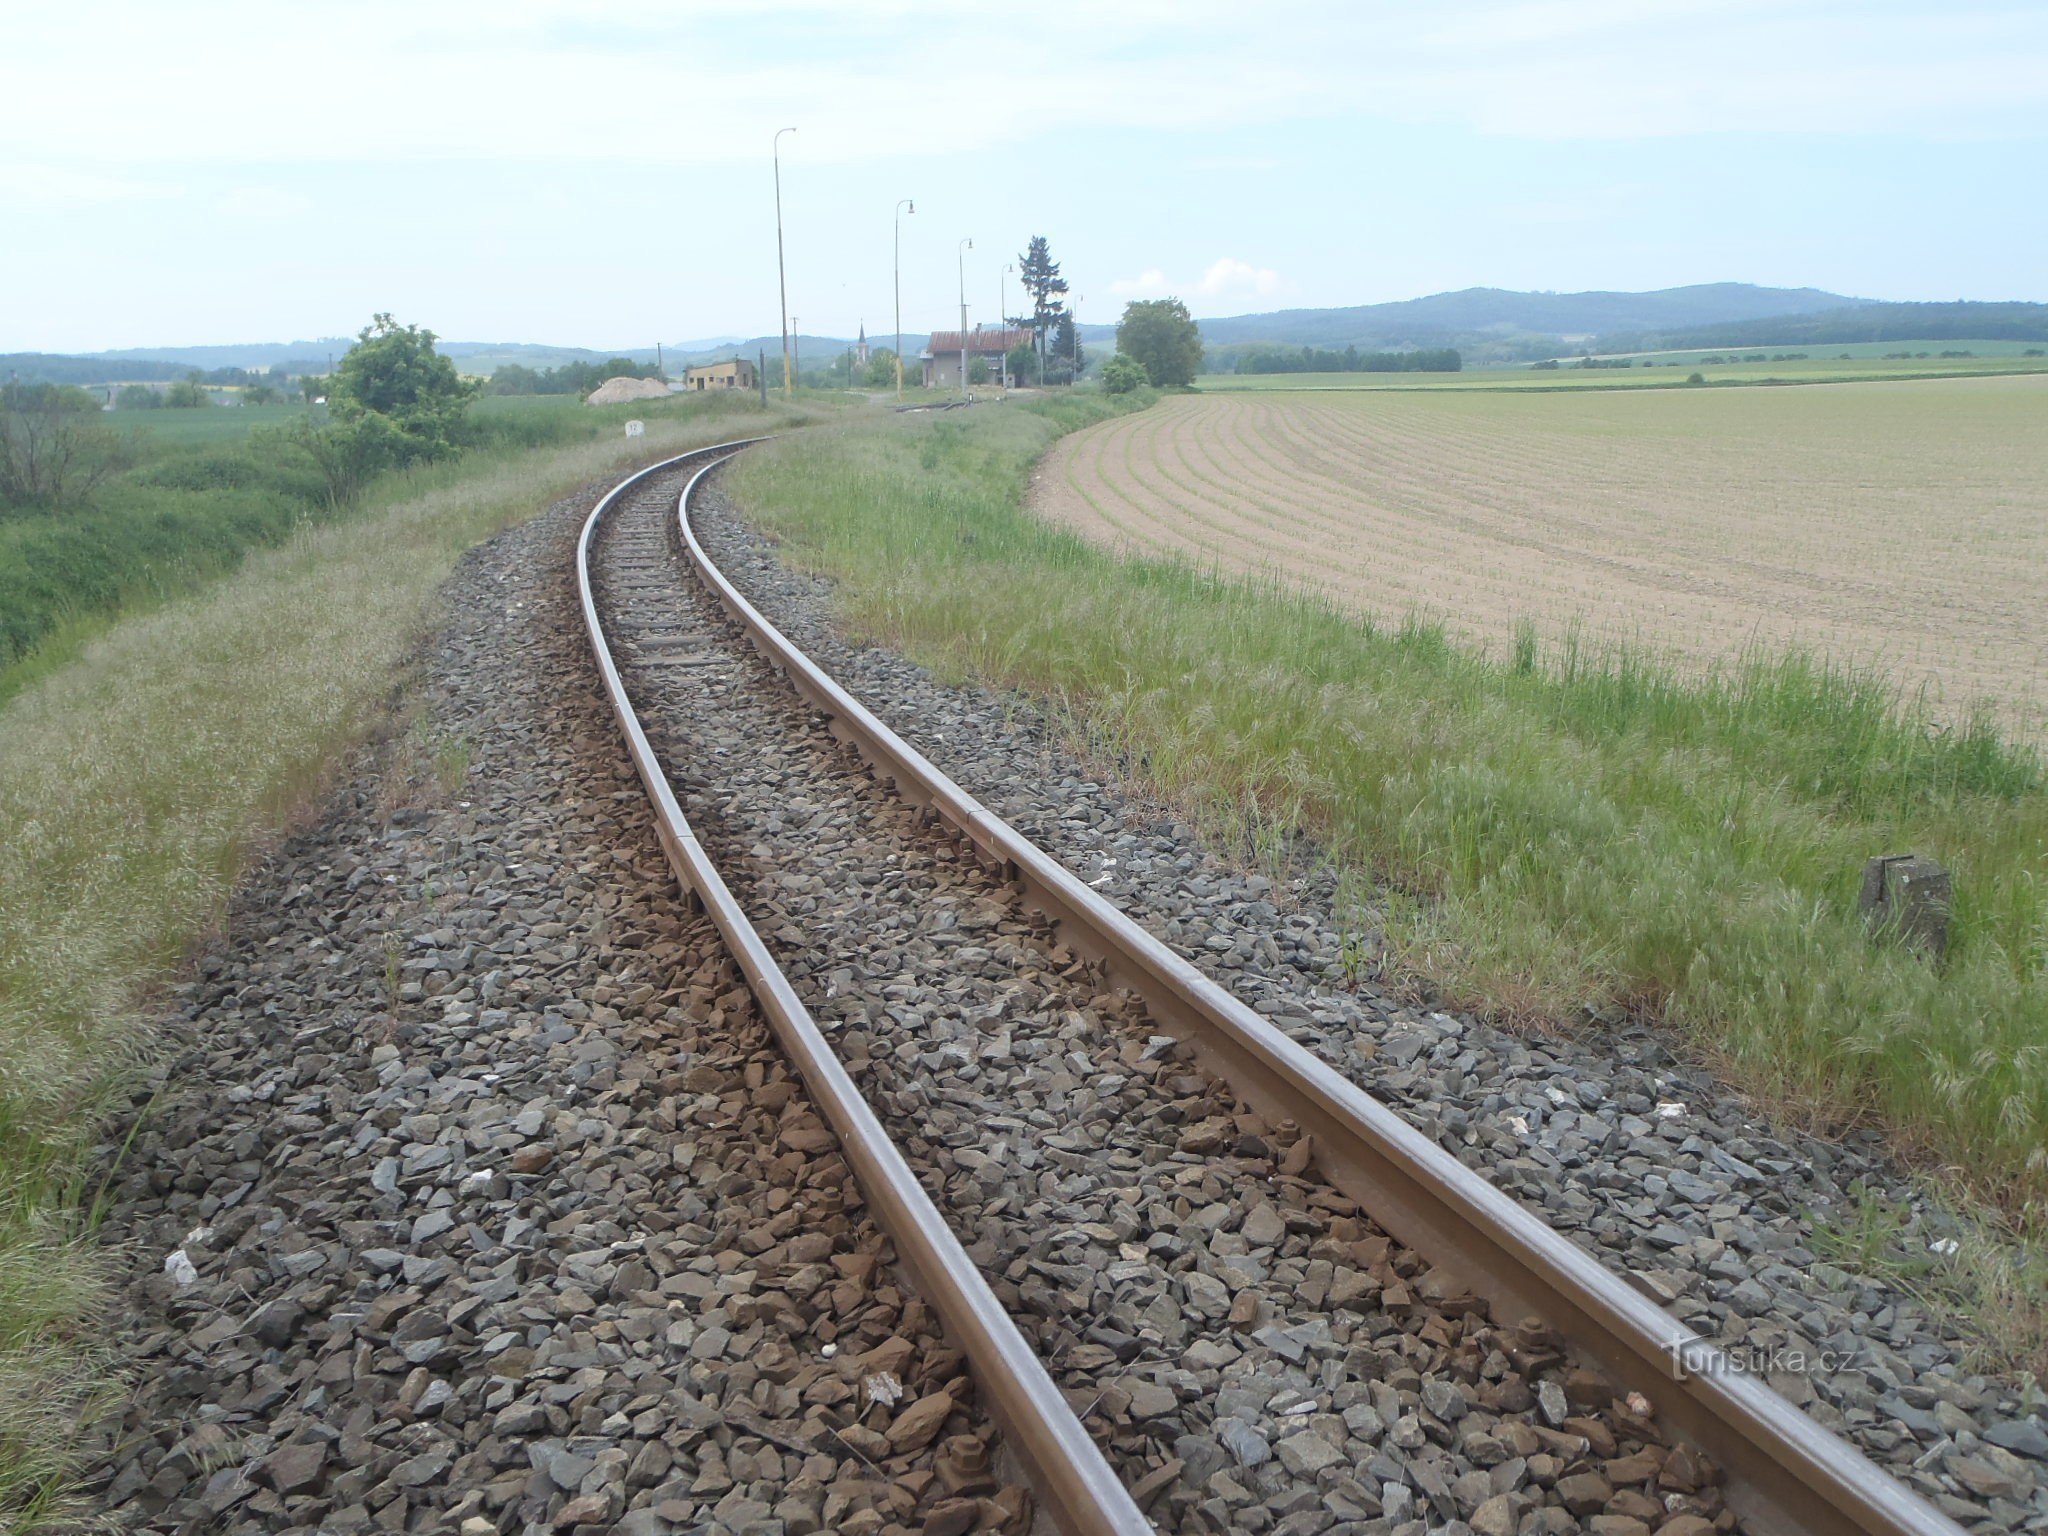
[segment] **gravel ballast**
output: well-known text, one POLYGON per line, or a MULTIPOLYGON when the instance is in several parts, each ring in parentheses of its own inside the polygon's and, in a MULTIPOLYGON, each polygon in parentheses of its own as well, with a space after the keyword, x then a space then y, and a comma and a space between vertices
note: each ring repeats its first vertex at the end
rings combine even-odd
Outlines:
POLYGON ((133 1393, 106 1426, 85 1501, 127 1528, 167 1532, 622 1532, 1022 1532, 1032 1522, 1022 1488, 989 1473, 1002 1457, 957 1355, 903 1284, 826 1131, 767 1034, 714 933, 678 899, 587 655, 569 561, 588 495, 472 551, 449 584, 447 623, 424 657, 414 740, 364 757, 314 828, 288 840, 242 888, 219 943, 177 995, 167 1052, 113 1185, 103 1233, 127 1274, 109 1332, 133 1393))
POLYGON ((1610 1536, 1702 1536, 1724 1513, 1716 1471, 1688 1450, 1670 1450, 1649 1413, 1572 1363, 1541 1324, 1489 1317, 1482 1304, 1385 1234, 1313 1170, 1312 1148, 1291 1125, 1261 1122, 1153 1027, 1135 998, 1112 991, 954 841, 879 785, 737 633, 671 550, 672 499, 653 492, 622 505, 593 565, 629 692, 694 828, 905 1155, 1133 1492, 1165 1531, 1576 1531, 1590 1517, 1610 1536))
POLYGON ((1831 1141, 1771 1124, 1664 1033, 1627 1019, 1593 1020, 1571 1038, 1537 1037, 1417 1004, 1401 988, 1348 967, 1333 878, 1306 857, 1279 883, 1214 856, 1165 808, 1073 756, 1058 728, 1027 698, 941 682, 891 650, 849 642, 834 626, 829 584, 788 568, 714 487, 694 519, 711 557, 792 640, 944 771, 1223 985, 1618 1272, 1632 1277, 1700 1335, 1731 1347, 1785 1395, 1964 1524, 1994 1531, 2048 1530, 2048 1408, 2037 1388, 1972 1369, 1971 1341, 1899 1286, 1828 1261, 1810 1245, 1816 1214, 1850 1220, 1864 1190, 1921 1208, 1915 1241, 1932 1250, 1950 1237, 1940 1211, 1924 1208, 1873 1132, 1831 1141))

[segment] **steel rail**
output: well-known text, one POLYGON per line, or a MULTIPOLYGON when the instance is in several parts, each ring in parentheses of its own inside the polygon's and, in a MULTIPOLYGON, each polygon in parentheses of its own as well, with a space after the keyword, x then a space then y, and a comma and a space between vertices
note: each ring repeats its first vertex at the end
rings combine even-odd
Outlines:
POLYGON ((968 794, 818 667, 745 598, 705 552, 689 521, 689 499, 701 472, 678 499, 678 523, 685 547, 700 576, 762 654, 902 798, 935 814, 1020 887, 1072 949, 1103 964, 1112 980, 1141 996, 1159 1024, 1193 1045, 1219 1077, 1268 1119, 1291 1119, 1312 1136, 1319 1170, 1392 1234, 1486 1298, 1499 1318, 1540 1317, 1619 1384, 1648 1396, 1661 1420, 1705 1450, 1728 1475, 1727 1500, 1755 1536, 1962 1536, 1961 1527, 1647 1298, 1214 982, 968 794))
POLYGON ((926 1194, 693 833, 626 692, 599 615, 590 573, 590 555, 597 527, 616 502, 649 479, 698 458, 708 459, 686 485, 682 499, 722 457, 760 438, 702 449, 658 463, 616 485, 588 515, 577 544, 576 569, 583 614, 598 667, 640 778, 653 802, 658 836, 678 881, 715 924, 758 1003, 835 1134, 862 1194, 948 1333, 972 1364, 975 1381, 1022 1463, 1036 1499, 1068 1536, 1154 1536, 1151 1525, 1100 1452, 1037 1356, 926 1194))

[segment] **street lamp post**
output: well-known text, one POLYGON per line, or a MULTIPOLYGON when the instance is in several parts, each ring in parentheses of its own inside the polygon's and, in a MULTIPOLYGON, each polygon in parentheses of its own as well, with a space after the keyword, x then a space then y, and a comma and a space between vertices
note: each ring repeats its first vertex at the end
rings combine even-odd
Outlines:
POLYGON ((964 278, 964 251, 973 247, 971 237, 962 237, 956 250, 959 273, 960 319, 960 349, 959 360, 961 391, 963 400, 970 399, 968 380, 967 306, 965 301, 964 278))
MULTIPOLYGON (((999 279, 999 291, 996 315, 998 329, 1006 333, 1007 329, 1007 320, 1004 315, 1003 295, 1008 274, 1015 270, 1014 264, 1005 264, 999 279)), ((999 387, 1006 398, 1007 384, 1007 363, 1008 353, 1006 348, 1000 358, 999 387)))
POLYGON ((903 390, 903 369, 901 331, 900 292, 900 218, 905 211, 915 214, 914 199, 904 199, 897 202, 894 221, 895 238, 894 253, 895 321, 895 379, 896 393, 900 401, 903 390))
POLYGON ((793 392, 792 366, 786 286, 786 277, 779 175, 779 139, 782 134, 797 131, 793 126, 776 130, 771 142, 771 153, 774 165, 775 200, 776 208, 779 288, 784 370, 784 390, 786 397, 793 392))

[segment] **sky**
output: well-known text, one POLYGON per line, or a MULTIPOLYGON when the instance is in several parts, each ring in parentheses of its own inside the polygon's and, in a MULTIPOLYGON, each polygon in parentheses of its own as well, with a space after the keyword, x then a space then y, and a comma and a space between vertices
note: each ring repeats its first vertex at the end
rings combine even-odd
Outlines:
POLYGON ((1348 0, 1041 0, 1032 6, 953 0, 415 0, 284 6, 274 0, 77 1, 9 10, 0 57, 0 352, 298 340, 353 332, 382 310, 452 338, 611 347, 778 331, 773 144, 779 136, 789 311, 806 334, 890 336, 898 200, 905 332, 958 324, 963 285, 969 325, 1019 306, 1012 265, 1032 234, 1046 234, 1088 320, 1113 320, 1129 298, 1177 295, 1199 316, 1376 302, 1459 288, 1640 289, 1735 279, 1883 299, 2048 299, 2048 4, 1874 0, 1348 0))

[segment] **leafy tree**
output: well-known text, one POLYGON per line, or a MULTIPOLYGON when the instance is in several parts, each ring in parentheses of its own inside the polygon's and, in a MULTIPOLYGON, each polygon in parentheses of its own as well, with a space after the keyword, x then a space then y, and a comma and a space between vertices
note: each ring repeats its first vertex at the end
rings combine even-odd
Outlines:
POLYGON ((195 408, 211 406, 212 398, 204 386, 203 375, 194 371, 184 379, 172 383, 165 391, 162 400, 162 405, 167 408, 195 408))
POLYGON ((380 313, 358 335, 357 344, 343 357, 329 391, 329 404, 338 425, 367 439, 378 462, 402 465, 441 457, 454 450, 462 419, 479 386, 459 376, 452 361, 434 351, 435 333, 415 326, 399 326, 388 313, 380 313))
POLYGON ((504 396, 537 394, 542 392, 538 387, 540 376, 533 368, 517 364, 499 365, 490 376, 487 387, 490 394, 504 396))
POLYGON ((1118 350, 1140 363, 1155 388, 1178 388, 1190 385, 1202 362, 1202 344, 1198 328, 1181 300, 1171 298, 1129 303, 1117 327, 1118 350))
POLYGON ((865 371, 864 383, 871 388, 893 388, 895 379, 894 367, 896 354, 892 348, 876 348, 871 350, 869 362, 865 371))
POLYGON ((1045 365, 1046 382, 1057 383, 1073 382, 1085 366, 1085 357, 1079 347, 1076 329, 1071 312, 1063 311, 1058 317, 1051 335, 1045 365))
POLYGON ((1006 364, 1009 380, 1014 385, 1025 385, 1035 382, 1038 372, 1038 358, 1031 342, 1023 341, 1012 347, 1006 355, 1006 364))
POLYGON ((1050 258, 1048 241, 1043 235, 1033 235, 1026 251, 1018 256, 1020 282, 1031 303, 1030 314, 1012 318, 1012 323, 1027 326, 1032 330, 1034 344, 1042 361, 1046 351, 1048 332, 1066 316, 1066 309, 1062 300, 1070 286, 1060 275, 1060 265, 1050 258))
POLYGON ((973 356, 969 362, 969 384, 988 384, 992 377, 992 371, 986 358, 982 356, 973 356))
POLYGON ((1119 351, 1110 357, 1100 369, 1100 380, 1104 392, 1113 395, 1129 394, 1146 386, 1149 381, 1145 368, 1133 358, 1119 351))
POLYGON ((128 463, 132 451, 126 437, 102 422, 99 402, 88 392, 73 386, 0 384, 0 506, 62 506, 85 499, 105 478, 128 463))
POLYGON ((116 398, 116 408, 120 410, 153 409, 159 408, 162 403, 158 392, 142 384, 129 384, 122 388, 116 398))
POLYGON ((280 397, 279 391, 273 386, 267 383, 254 383, 244 387, 241 395, 242 403, 246 406, 258 406, 276 403, 280 397))

